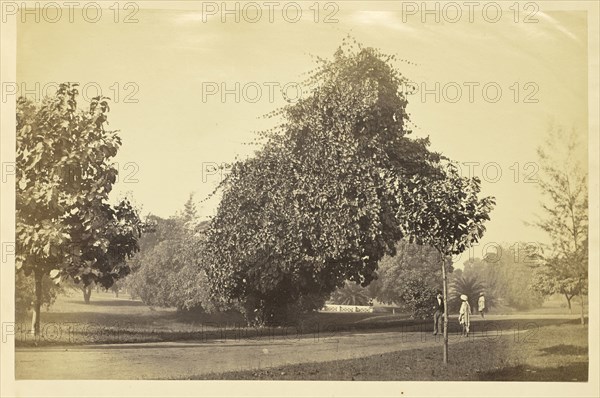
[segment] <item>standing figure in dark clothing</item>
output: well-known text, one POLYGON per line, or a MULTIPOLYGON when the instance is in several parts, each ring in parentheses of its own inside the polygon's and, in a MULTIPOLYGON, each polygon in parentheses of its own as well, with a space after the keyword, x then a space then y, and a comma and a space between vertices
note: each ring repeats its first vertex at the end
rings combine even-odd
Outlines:
POLYGON ((444 312, 444 302, 443 297, 440 291, 438 291, 436 297, 434 305, 434 327, 433 336, 443 332, 443 324, 442 324, 444 312))

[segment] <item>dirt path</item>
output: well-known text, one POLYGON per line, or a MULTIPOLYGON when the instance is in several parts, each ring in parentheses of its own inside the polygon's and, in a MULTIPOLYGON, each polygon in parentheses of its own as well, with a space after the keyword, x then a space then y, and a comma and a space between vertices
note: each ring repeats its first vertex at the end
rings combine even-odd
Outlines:
MULTIPOLYGON (((271 338, 201 342, 188 342, 98 345, 63 348, 24 348, 16 350, 16 379, 157 379, 180 378, 214 372, 255 369, 298 363, 348 359, 394 351, 439 345, 441 350, 442 339, 429 333, 392 331, 385 331, 362 333, 342 333, 332 336, 315 336, 300 338, 293 336, 286 338, 271 338)), ((450 343, 465 342, 465 338, 451 336, 450 343)))
MULTIPOLYGON (((265 335, 252 338, 230 337, 225 340, 186 341, 174 342, 121 344, 102 344, 77 346, 22 348, 16 350, 15 369, 16 379, 159 379, 182 378, 210 373, 264 368, 291 364, 349 359, 396 351, 435 346, 439 346, 441 351, 442 338, 424 330, 419 332, 397 327, 363 332, 325 332, 301 336, 296 335, 294 328, 282 336, 265 335)), ((508 338, 521 341, 539 339, 538 330, 540 326, 577 321, 571 317, 561 316, 497 316, 487 321, 473 320, 474 331, 468 339, 454 332, 449 337, 450 344, 464 343, 484 339, 508 338)))

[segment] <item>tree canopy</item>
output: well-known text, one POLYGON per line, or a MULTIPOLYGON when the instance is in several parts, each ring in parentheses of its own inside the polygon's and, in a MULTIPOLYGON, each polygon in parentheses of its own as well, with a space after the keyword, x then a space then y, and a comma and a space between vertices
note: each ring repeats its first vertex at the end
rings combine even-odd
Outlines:
POLYGON ((402 181, 418 173, 433 174, 436 170, 432 166, 440 156, 427 150, 428 140, 408 138, 406 100, 399 88, 404 78, 391 64, 392 57, 370 48, 340 48, 331 60, 319 60, 319 65, 309 76, 310 95, 274 113, 285 121, 275 130, 265 134, 266 142, 253 158, 236 163, 223 185, 223 199, 207 233, 206 256, 214 295, 241 302, 250 321, 266 322, 296 309, 308 310, 320 307, 331 292, 348 280, 366 285, 372 281, 378 261, 387 253, 394 254, 396 242, 404 236, 396 216, 399 204, 392 180, 402 181))

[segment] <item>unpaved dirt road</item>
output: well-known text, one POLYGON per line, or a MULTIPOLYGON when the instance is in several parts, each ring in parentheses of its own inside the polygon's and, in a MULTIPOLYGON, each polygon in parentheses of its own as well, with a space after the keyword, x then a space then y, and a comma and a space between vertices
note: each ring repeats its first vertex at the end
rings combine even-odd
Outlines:
MULTIPOLYGON (((267 368, 290 364, 341 360, 362 357, 390 352, 434 346, 442 346, 441 336, 433 336, 427 326, 427 331, 405 331, 399 327, 379 330, 355 332, 335 332, 298 336, 292 332, 284 336, 265 336, 250 338, 231 338, 224 340, 189 341, 125 344, 103 344, 57 347, 17 348, 15 354, 15 374, 17 379, 155 379, 189 378, 193 376, 230 371, 267 368)), ((554 324, 569 321, 569 316, 528 316, 521 316, 513 326, 510 316, 496 318, 496 322, 504 318, 505 324, 487 321, 475 321, 475 332, 468 338, 462 337, 457 333, 452 333, 449 338, 450 344, 466 344, 477 339, 537 339, 536 329, 545 323, 554 324)))
MULTIPOLYGON (((442 344, 442 339, 423 332, 403 333, 399 330, 358 333, 341 333, 335 336, 272 338, 200 342, 187 342, 96 345, 57 348, 20 348, 16 350, 16 379, 157 379, 184 378, 196 375, 236 370, 258 369, 288 364, 348 359, 401 350, 442 344)), ((450 339, 451 344, 467 340, 453 335, 450 339)))

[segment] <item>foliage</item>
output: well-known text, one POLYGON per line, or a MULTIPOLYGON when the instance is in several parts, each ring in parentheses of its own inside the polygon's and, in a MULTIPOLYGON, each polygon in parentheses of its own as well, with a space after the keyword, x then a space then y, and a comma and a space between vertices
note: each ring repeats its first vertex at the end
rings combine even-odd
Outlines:
MULTIPOLYGON (((440 164, 440 176, 431 177, 413 176, 409 182, 400 186, 401 205, 398 210, 402 229, 411 242, 430 245, 438 251, 440 260, 444 302, 448 303, 447 268, 444 260, 449 256, 459 254, 480 240, 485 230, 484 223, 489 220, 489 215, 495 204, 495 199, 491 197, 479 198, 480 188, 480 182, 478 178, 465 178, 460 176, 455 166, 451 164, 440 164)), ((444 363, 448 363, 448 304, 444 309, 444 338, 443 359, 444 363)))
MULTIPOLYGON (((33 309, 35 298, 33 275, 27 276, 22 272, 17 272, 15 276, 15 310, 17 314, 27 314, 27 312, 33 309)), ((44 275, 43 280, 42 302, 40 303, 47 309, 49 309, 55 301, 58 295, 64 292, 64 286, 61 284, 56 284, 48 275, 44 275)))
POLYGON ((116 133, 105 131, 103 127, 108 109, 104 100, 102 106, 96 106, 88 112, 78 111, 76 107, 77 86, 63 83, 55 98, 46 97, 40 105, 20 97, 17 104, 17 243, 18 247, 17 268, 22 269, 29 275, 34 269, 39 269, 46 273, 61 266, 68 254, 63 249, 70 244, 72 229, 79 225, 85 228, 90 239, 95 238, 101 247, 107 246, 94 222, 96 214, 100 212, 118 173, 107 161, 115 155, 121 142, 116 133))
POLYGON ((369 289, 363 287, 358 284, 350 282, 346 282, 346 284, 342 287, 333 292, 330 299, 332 303, 342 305, 359 305, 363 306, 370 305, 372 301, 372 299, 369 294, 369 289))
MULTIPOLYGON (((461 305, 460 295, 466 295, 472 311, 476 310, 479 293, 484 291, 486 288, 484 283, 475 275, 462 272, 457 270, 451 282, 450 296, 448 301, 449 311, 454 312, 458 312, 461 305)), ((486 297, 486 306, 490 307, 490 301, 491 297, 486 297)))
POLYGON ((181 310, 206 310, 211 311, 215 309, 215 304, 210 300, 207 280, 200 259, 200 250, 205 223, 199 223, 193 201, 193 196, 189 197, 183 212, 166 220, 154 217, 156 233, 141 243, 142 248, 140 253, 134 261, 134 273, 127 279, 127 286, 133 296, 138 297, 147 305, 165 307, 175 307, 181 310))
MULTIPOLYGON (((44 274, 53 277, 70 277, 87 285, 93 282, 109 287, 117 279, 128 273, 126 261, 137 249, 137 241, 143 225, 128 201, 124 200, 115 207, 108 205, 108 196, 116 180, 117 170, 110 161, 116 155, 121 143, 118 132, 105 130, 109 108, 107 98, 99 97, 93 98, 88 111, 78 110, 76 99, 78 93, 76 84, 61 84, 55 97, 45 97, 40 104, 22 97, 17 100, 17 141, 16 244, 17 248, 16 267, 27 276, 34 274, 37 291, 41 290, 44 274)), ((39 315, 40 298, 37 302, 36 311, 39 315)), ((39 316, 34 329, 39 330, 39 316)))
MULTIPOLYGON (((540 261, 540 267, 537 272, 537 280, 534 285, 541 294, 561 293, 566 296, 570 307, 570 296, 587 294, 588 278, 588 176, 585 159, 586 152, 579 139, 575 130, 568 132, 558 125, 549 130, 546 141, 537 149, 541 171, 539 186, 546 200, 542 205, 543 213, 535 224, 549 235, 552 244, 540 261)), ((584 300, 582 298, 581 321, 584 322, 583 305, 584 300)))
POLYGON ((558 255, 552 257, 549 256, 542 260, 540 266, 535 272, 532 284, 533 289, 543 296, 548 296, 554 294, 561 294, 566 298, 569 310, 571 308, 571 301, 574 296, 581 294, 587 294, 587 285, 582 283, 582 279, 577 275, 573 275, 573 270, 571 264, 558 255))
MULTIPOLYGON (((439 255, 436 250, 428 246, 400 241, 397 246, 397 254, 393 256, 385 256, 379 264, 378 277, 371 285, 377 299, 385 303, 394 303, 403 307, 410 313, 413 318, 424 319, 431 317, 433 305, 437 291, 441 290, 439 255)), ((452 266, 448 260, 449 272, 452 272, 452 266)))
POLYGON ((102 235, 102 243, 97 243, 86 237, 86 226, 79 225, 71 230, 79 240, 72 240, 78 251, 79 262, 72 262, 63 270, 63 274, 69 276, 77 283, 81 283, 85 286, 95 283, 105 288, 110 288, 119 279, 127 275, 130 270, 127 262, 139 249, 138 241, 144 227, 136 211, 127 199, 124 199, 115 206, 104 205, 101 212, 94 221, 102 235))
POLYGON ((474 277, 481 282, 486 299, 486 307, 492 308, 499 302, 519 310, 528 310, 540 307, 544 301, 541 294, 533 288, 536 281, 534 277, 533 269, 536 263, 533 257, 539 249, 537 245, 524 242, 518 242, 510 246, 504 244, 498 247, 498 253, 491 253, 482 259, 469 259, 465 264, 463 275, 470 277, 474 277))
POLYGON ((310 95, 270 116, 281 116, 285 120, 277 130, 264 133, 266 142, 254 157, 234 164, 228 177, 223 183, 222 201, 207 233, 205 253, 212 294, 222 300, 241 302, 249 322, 265 323, 283 318, 295 312, 318 308, 329 295, 348 280, 365 286, 373 280, 378 261, 387 253, 394 254, 396 242, 403 237, 396 215, 399 204, 391 180, 403 181, 418 173, 429 174, 436 172, 432 166, 440 157, 427 151, 428 140, 408 138, 406 101, 399 88, 404 79, 391 64, 392 58, 370 48, 341 47, 331 60, 319 60, 319 66, 311 73, 307 83, 311 88, 310 95))
POLYGON ((443 257, 460 254, 479 240, 485 231, 484 223, 489 220, 489 215, 495 204, 495 199, 491 197, 479 198, 480 188, 480 181, 477 177, 469 178, 461 177, 456 167, 451 164, 439 166, 444 178, 431 178, 414 175, 409 182, 401 187, 402 204, 399 208, 398 218, 402 221, 402 228, 411 243, 426 244, 436 249, 443 257))

